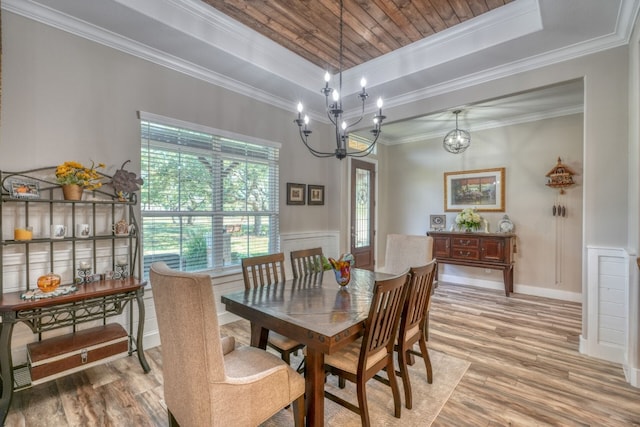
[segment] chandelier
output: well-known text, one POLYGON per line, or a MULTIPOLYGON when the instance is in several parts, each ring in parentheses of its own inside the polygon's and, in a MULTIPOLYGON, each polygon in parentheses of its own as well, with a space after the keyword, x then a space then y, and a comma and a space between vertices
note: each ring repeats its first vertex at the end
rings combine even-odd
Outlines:
POLYGON ((458 128, 458 116, 461 112, 461 110, 456 110, 452 112, 456 115, 456 128, 448 133, 447 134, 444 139, 443 144, 444 149, 449 152, 454 154, 458 154, 463 152, 469 147, 471 142, 471 138, 469 132, 458 128))
POLYGON ((342 88, 343 48, 343 1, 340 0, 339 67, 339 78, 338 89, 331 88, 329 84, 331 77, 328 71, 324 75, 325 85, 320 92, 325 95, 326 113, 335 130, 336 149, 332 152, 324 152, 311 147, 308 140, 312 132, 309 128, 309 118, 307 114, 302 118, 303 104, 299 102, 297 107, 298 115, 294 121, 298 126, 301 139, 304 144, 315 157, 335 157, 341 160, 347 156, 358 157, 364 157, 372 152, 381 132, 382 121, 387 117, 382 115, 382 98, 378 99, 377 104, 378 112, 373 118, 374 128, 370 131, 375 138, 365 149, 347 151, 348 139, 348 130, 364 118, 365 102, 368 97, 365 87, 367 82, 363 77, 360 82, 362 89, 358 95, 363 106, 358 119, 349 124, 343 119, 342 88), (331 94, 332 101, 328 100, 331 94))

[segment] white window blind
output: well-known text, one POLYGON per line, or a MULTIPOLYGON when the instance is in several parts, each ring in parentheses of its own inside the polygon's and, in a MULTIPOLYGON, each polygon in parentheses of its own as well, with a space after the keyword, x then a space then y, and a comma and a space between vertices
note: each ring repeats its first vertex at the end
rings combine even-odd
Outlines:
POLYGON ((202 127, 168 119, 164 121, 155 116, 152 122, 141 115, 141 157, 143 185, 141 192, 144 268, 146 277, 151 262, 164 261, 172 268, 188 271, 210 270, 217 273, 238 266, 241 258, 271 253, 279 251, 279 208, 278 197, 279 149, 275 144, 265 145, 243 141, 241 137, 202 127))

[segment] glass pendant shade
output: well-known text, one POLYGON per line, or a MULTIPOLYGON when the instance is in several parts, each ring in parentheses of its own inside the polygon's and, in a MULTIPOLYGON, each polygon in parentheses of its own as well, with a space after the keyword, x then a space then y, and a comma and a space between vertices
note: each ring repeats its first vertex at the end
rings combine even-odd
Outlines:
POLYGON ((469 147, 471 142, 471 138, 469 132, 458 128, 458 114, 462 111, 457 110, 453 112, 456 116, 456 128, 448 133, 447 134, 444 139, 443 144, 444 149, 449 152, 454 154, 458 154, 463 152, 469 147))

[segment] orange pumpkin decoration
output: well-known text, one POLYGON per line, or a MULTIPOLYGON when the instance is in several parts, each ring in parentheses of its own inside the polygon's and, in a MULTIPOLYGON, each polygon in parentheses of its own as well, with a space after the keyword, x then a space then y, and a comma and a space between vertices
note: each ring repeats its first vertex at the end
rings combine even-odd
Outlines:
POLYGON ((61 282, 61 278, 59 275, 52 273, 47 274, 39 277, 37 281, 37 285, 42 292, 51 292, 57 289, 61 282))

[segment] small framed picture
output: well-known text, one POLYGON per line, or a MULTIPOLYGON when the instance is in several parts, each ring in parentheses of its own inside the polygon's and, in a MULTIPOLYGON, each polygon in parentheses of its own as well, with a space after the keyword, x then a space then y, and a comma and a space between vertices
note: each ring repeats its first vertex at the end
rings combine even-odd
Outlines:
POLYGON ((308 185, 308 205, 324 205, 324 185, 308 185))
POLYGON ((10 181, 11 196, 12 198, 27 199, 34 199, 40 197, 39 190, 39 185, 37 182, 21 181, 10 181))
POLYGON ((306 184, 287 183, 287 205, 305 205, 305 196, 306 184))
POLYGON ((431 230, 444 230, 446 227, 446 216, 444 215, 430 215, 430 226, 431 230))

